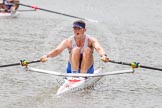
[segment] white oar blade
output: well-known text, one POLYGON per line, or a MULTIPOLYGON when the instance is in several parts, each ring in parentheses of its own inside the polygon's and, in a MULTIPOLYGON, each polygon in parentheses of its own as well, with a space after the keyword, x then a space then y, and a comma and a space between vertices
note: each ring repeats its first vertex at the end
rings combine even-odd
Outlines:
POLYGON ((79 74, 81 73, 76 74, 70 73, 72 74, 65 74, 67 73, 63 74, 65 73, 62 74, 58 72, 54 71, 43 70, 41 69, 33 68, 29 67, 25 70, 30 71, 32 71, 40 73, 49 74, 57 76, 72 77, 98 77, 111 75, 122 74, 128 73, 132 73, 135 71, 131 69, 127 70, 114 71, 101 73, 93 74, 79 74))

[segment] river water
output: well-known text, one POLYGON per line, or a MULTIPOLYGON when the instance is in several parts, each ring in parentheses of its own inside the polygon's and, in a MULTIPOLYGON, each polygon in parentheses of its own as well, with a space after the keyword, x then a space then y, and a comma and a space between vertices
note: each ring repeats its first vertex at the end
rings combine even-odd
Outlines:
MULTIPOLYGON (((61 96, 57 96, 55 95, 61 83, 63 83, 63 78, 54 76, 31 72, 26 72, 23 67, 19 66, 14 67, 0 68, 0 108, 162 108, 162 73, 158 71, 146 69, 136 69, 135 74, 127 74, 110 76, 104 77, 98 82, 94 88, 89 89, 82 91, 61 96)), ((53 0, 49 1, 41 0, 21 0, 21 3, 29 5, 36 5, 42 8, 80 17, 85 18, 93 19, 98 21, 98 23, 94 22, 86 21, 87 25, 87 33, 97 38, 103 47, 104 47, 109 58, 113 60, 127 62, 138 61, 143 65, 162 68, 162 13, 162 0, 84 0, 80 1, 72 0, 64 1, 66 0, 53 0)), ((23 59, 30 61, 39 59, 40 57, 56 47, 63 39, 73 35, 72 28, 72 24, 76 19, 51 13, 45 11, 37 10, 38 11, 23 12, 19 12, 19 16, 16 18, 0 18, 0 65, 14 63, 16 63, 23 59)), ((32 64, 29 66, 45 69, 58 71, 64 73, 67 64, 68 52, 67 49, 55 58, 50 59, 45 63, 40 63, 32 64)), ((103 72, 125 69, 129 69, 131 67, 109 63, 102 63, 99 58, 96 52, 94 52, 95 60, 95 67, 104 67, 103 72)), ((28 10, 31 8, 20 6, 19 10, 28 10)))

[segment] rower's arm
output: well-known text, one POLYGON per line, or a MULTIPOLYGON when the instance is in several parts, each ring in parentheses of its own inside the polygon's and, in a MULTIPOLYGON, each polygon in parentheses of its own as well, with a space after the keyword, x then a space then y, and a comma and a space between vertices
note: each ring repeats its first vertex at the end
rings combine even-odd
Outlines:
POLYGON ((104 62, 108 62, 109 60, 109 59, 105 53, 104 48, 103 50, 103 46, 102 48, 101 46, 98 41, 98 40, 94 38, 94 40, 92 37, 92 45, 96 50, 100 56, 102 61, 104 62))
POLYGON ((105 55, 105 52, 103 48, 100 44, 97 39, 93 38, 92 39, 92 45, 96 50, 101 57, 105 55))
POLYGON ((47 54, 47 58, 55 57, 55 56, 59 55, 62 51, 68 47, 68 40, 66 39, 64 40, 56 47, 57 48, 51 51, 47 54))

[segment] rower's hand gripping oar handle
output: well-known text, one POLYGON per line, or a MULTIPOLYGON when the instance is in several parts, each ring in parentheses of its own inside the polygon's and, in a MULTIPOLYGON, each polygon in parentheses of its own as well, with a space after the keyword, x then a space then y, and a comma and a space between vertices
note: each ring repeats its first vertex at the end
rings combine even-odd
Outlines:
POLYGON ((120 62, 112 60, 109 60, 109 62, 119 64, 131 66, 133 69, 136 68, 142 68, 155 70, 162 71, 162 69, 148 66, 141 65, 140 63, 136 62, 128 63, 124 62, 120 62))

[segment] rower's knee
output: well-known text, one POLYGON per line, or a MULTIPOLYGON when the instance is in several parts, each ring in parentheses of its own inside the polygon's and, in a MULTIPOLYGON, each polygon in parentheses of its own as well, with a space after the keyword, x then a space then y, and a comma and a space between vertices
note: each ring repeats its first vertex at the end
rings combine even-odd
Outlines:
POLYGON ((76 56, 80 55, 81 49, 78 47, 76 47, 72 49, 72 55, 78 55, 76 56))
POLYGON ((84 48, 83 56, 86 58, 88 58, 92 56, 92 50, 88 47, 86 48, 84 48))

